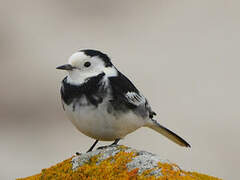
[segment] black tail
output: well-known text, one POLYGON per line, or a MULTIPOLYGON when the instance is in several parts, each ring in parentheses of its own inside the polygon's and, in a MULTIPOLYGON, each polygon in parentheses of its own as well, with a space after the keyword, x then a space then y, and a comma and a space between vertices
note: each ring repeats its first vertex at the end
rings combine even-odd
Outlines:
POLYGON ((190 144, 189 144, 182 138, 170 130, 165 127, 161 125, 155 120, 151 119, 151 121, 149 121, 149 122, 146 126, 156 131, 169 139, 179 145, 185 147, 191 147, 190 144))

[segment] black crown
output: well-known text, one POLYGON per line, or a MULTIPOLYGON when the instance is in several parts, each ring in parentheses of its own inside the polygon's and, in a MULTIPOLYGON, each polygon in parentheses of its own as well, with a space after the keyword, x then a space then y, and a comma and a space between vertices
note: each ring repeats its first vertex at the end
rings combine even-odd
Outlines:
POLYGON ((105 64, 106 67, 111 67, 112 65, 111 61, 107 54, 102 53, 101 51, 89 49, 84 49, 86 50, 80 50, 80 52, 83 52, 88 56, 92 57, 97 56, 103 60, 105 64))

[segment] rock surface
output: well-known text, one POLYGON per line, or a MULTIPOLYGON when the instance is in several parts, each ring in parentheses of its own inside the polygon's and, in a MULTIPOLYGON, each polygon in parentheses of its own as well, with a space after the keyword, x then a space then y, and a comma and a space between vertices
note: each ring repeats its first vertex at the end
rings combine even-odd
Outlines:
POLYGON ((217 180, 218 178, 212 177, 194 172, 189 172, 182 170, 176 165, 168 161, 162 159, 158 156, 149 152, 136 150, 128 147, 122 146, 113 146, 78 155, 73 157, 58 164, 47 169, 43 169, 41 173, 30 177, 22 178, 26 180, 39 179, 103 179, 155 179, 166 180, 175 179, 179 180, 184 179, 193 180, 191 179, 202 180, 217 180))

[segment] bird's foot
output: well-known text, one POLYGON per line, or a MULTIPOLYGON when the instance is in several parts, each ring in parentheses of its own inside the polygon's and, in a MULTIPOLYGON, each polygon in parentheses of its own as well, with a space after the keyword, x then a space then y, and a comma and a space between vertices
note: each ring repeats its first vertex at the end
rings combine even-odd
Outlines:
POLYGON ((110 146, 108 145, 106 146, 101 146, 97 148, 97 150, 102 149, 104 149, 110 146))
POLYGON ((116 139, 112 144, 105 146, 98 147, 97 149, 103 149, 109 147, 117 146, 117 144, 120 140, 121 139, 116 139))
POLYGON ((80 152, 76 152, 76 155, 81 155, 81 153, 80 152))
POLYGON ((96 149, 100 150, 98 149, 104 149, 109 147, 113 147, 117 145, 115 144, 109 144, 111 145, 101 146, 96 149))

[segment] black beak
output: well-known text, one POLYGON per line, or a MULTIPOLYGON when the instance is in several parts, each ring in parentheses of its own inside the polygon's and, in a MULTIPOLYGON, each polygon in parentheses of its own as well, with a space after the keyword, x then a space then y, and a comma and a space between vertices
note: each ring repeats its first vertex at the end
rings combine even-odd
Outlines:
POLYGON ((60 66, 56 67, 56 69, 65 70, 72 70, 75 68, 73 66, 69 64, 67 64, 60 66))

